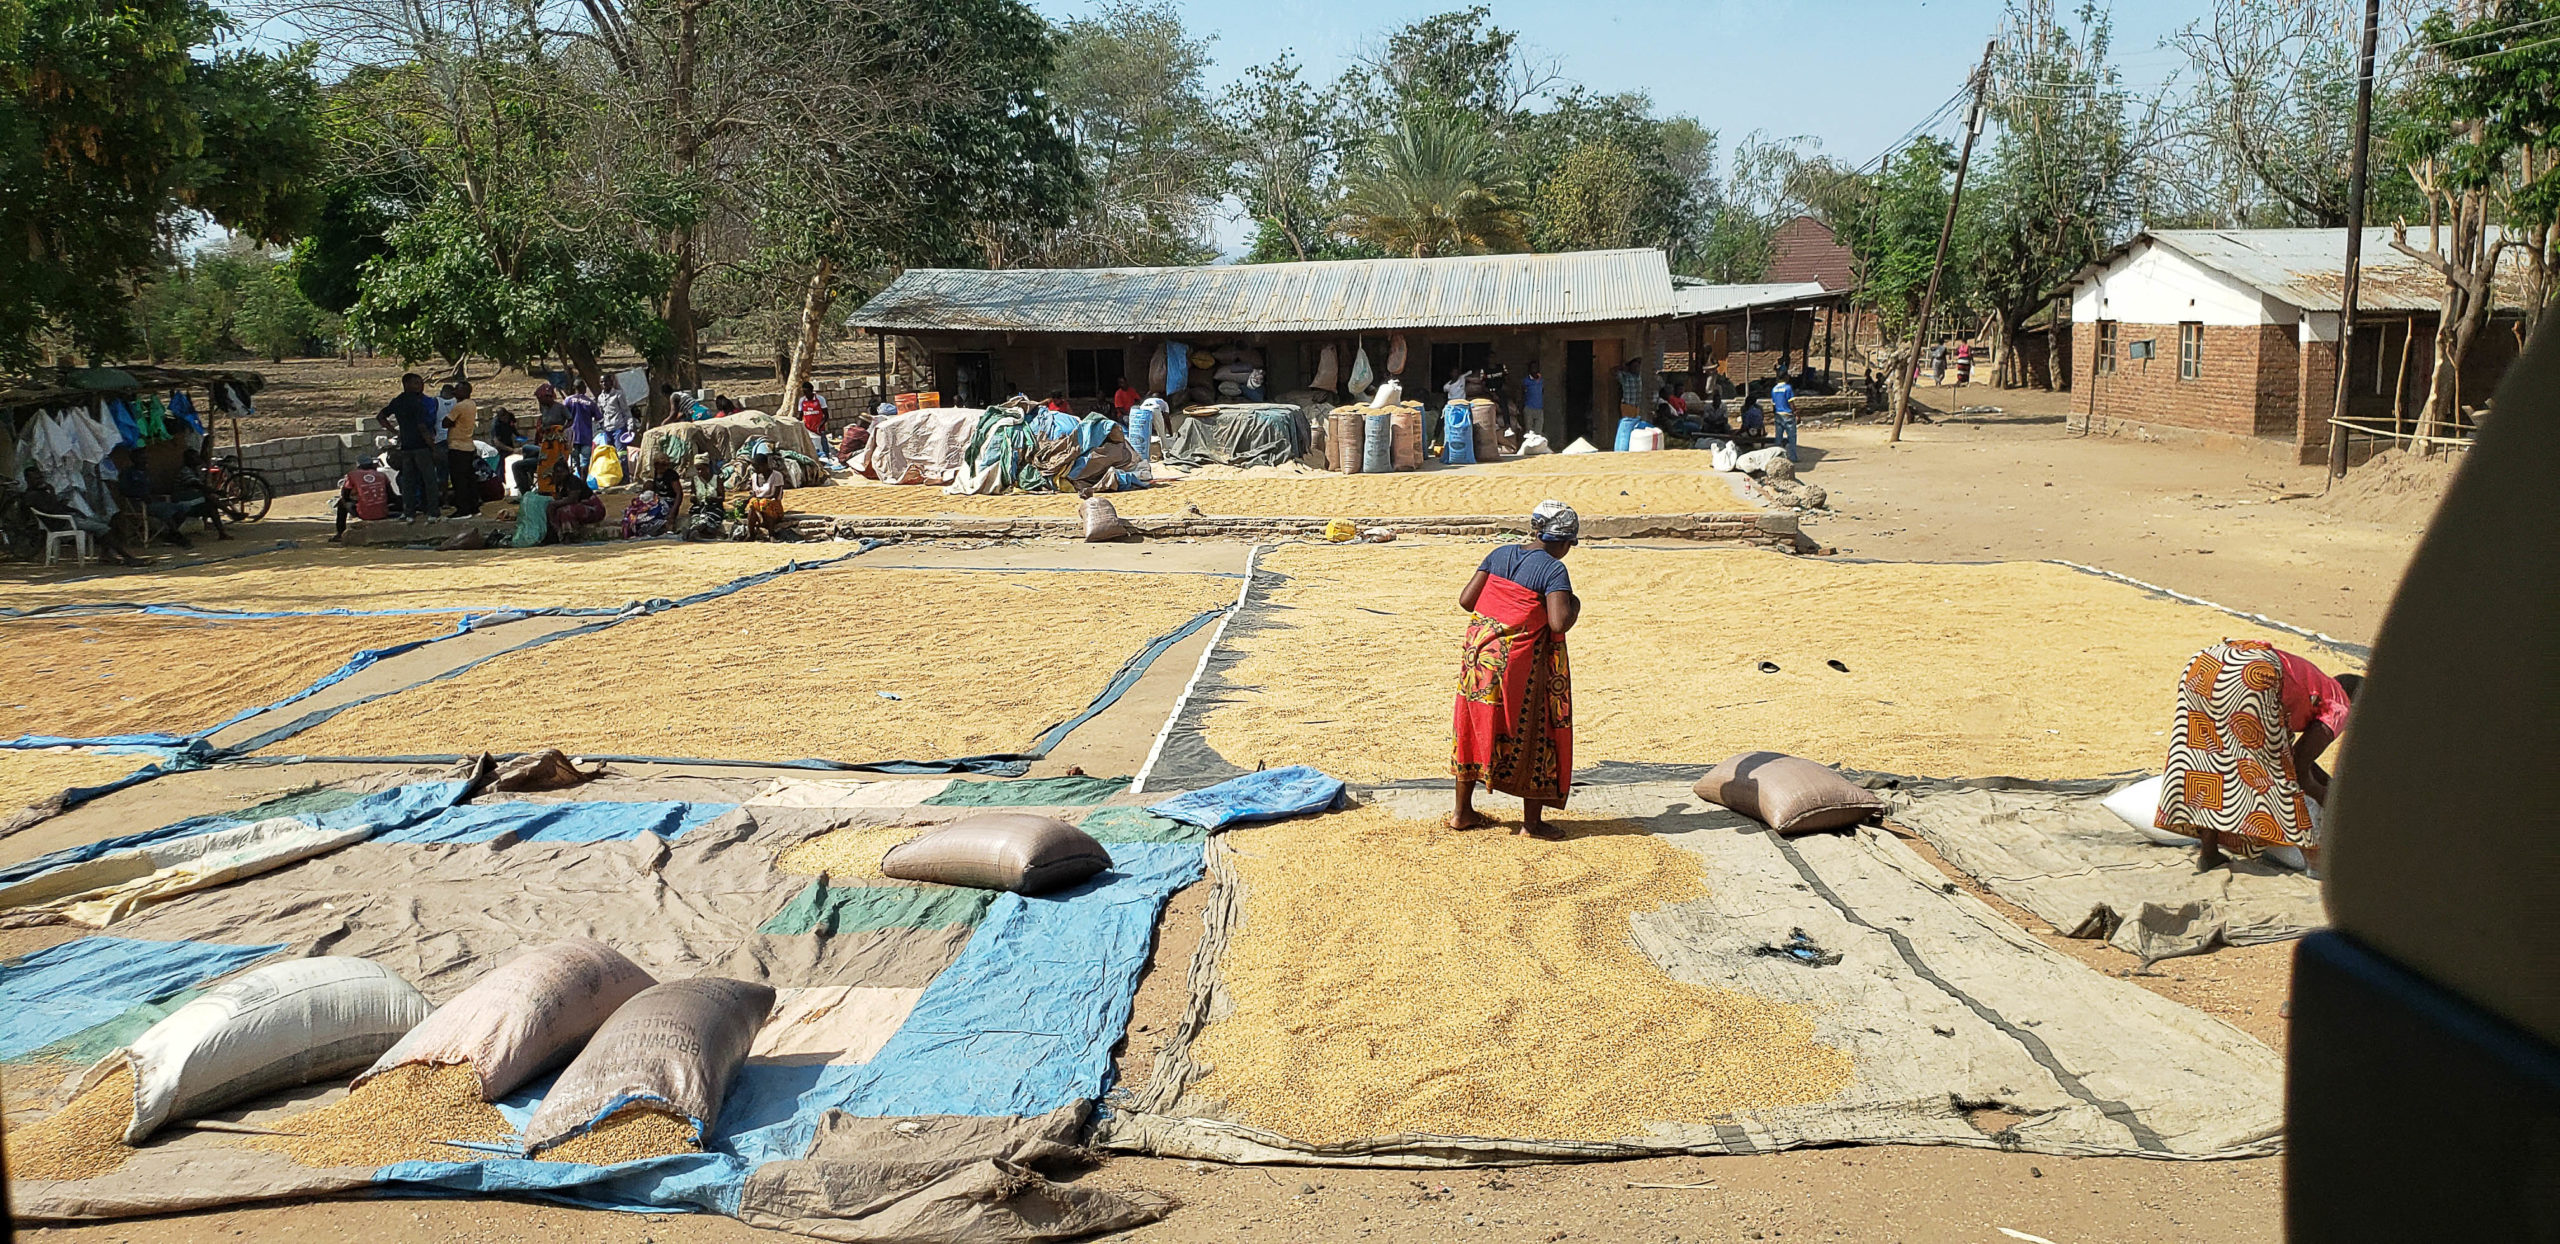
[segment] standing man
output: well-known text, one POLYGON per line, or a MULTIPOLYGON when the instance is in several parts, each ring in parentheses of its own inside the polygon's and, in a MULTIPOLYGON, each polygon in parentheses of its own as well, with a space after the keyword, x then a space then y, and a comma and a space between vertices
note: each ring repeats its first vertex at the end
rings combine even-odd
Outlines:
POLYGON ((1620 419, 1643 418, 1646 412, 1640 404, 1642 400, 1642 387, 1639 363, 1631 358, 1620 361, 1616 375, 1620 392, 1620 419))
POLYGON ((1111 415, 1115 422, 1126 425, 1130 411, 1142 400, 1141 395, 1128 384, 1124 376, 1115 380, 1111 401, 1111 415))
POLYGON ((1524 417, 1530 431, 1535 432, 1544 437, 1546 433, 1546 425, 1543 376, 1539 364, 1533 360, 1529 365, 1522 382, 1524 417))
POLYGON ((481 503, 476 446, 477 412, 472 383, 464 379, 452 386, 455 400, 445 416, 446 436, 446 468, 449 476, 455 514, 466 517, 475 515, 481 503))
POLYGON ((1949 358, 1949 350, 1946 339, 1942 338, 1931 347, 1929 355, 1932 385, 1943 386, 1949 358))
POLYGON ((572 393, 563 403, 569 417, 570 452, 575 471, 582 477, 588 472, 597 422, 598 411, 591 389, 583 379, 574 383, 572 393))
POLYGON ((1797 422, 1792 409, 1793 388, 1786 373, 1782 370, 1778 373, 1770 394, 1773 420, 1777 442, 1790 462, 1797 461, 1797 422))
POLYGON ((396 433, 395 467, 400 476, 400 493, 404 521, 414 522, 423 517, 440 517, 439 499, 444 491, 442 462, 445 454, 435 399, 426 394, 423 377, 412 371, 402 376, 403 393, 391 400, 377 415, 377 421, 396 433))
POLYGON ((813 382, 803 381, 797 404, 797 413, 804 427, 817 442, 823 444, 830 411, 828 400, 816 392, 813 382))

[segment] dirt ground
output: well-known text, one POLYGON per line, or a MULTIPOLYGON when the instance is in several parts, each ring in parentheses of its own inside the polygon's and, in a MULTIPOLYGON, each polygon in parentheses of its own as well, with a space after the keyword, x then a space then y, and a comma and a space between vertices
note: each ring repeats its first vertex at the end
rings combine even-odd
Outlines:
MULTIPOLYGON (((1181 1203, 1169 1219, 1121 1238, 1173 1244, 1255 1238, 1724 1241, 1803 1239, 2006 1244, 2002 1229, 2065 1244, 2105 1240, 2280 1240, 2282 1161, 2198 1162, 2058 1158, 1954 1148, 1876 1147, 1739 1157, 1440 1172, 1238 1167, 1121 1157, 1101 1163, 1083 1179, 1170 1194, 1181 1203)), ((2243 454, 2072 435, 2057 398, 1974 389, 1968 398, 2008 409, 1914 427, 1897 448, 1874 426, 1807 427, 1808 479, 1830 489, 1832 512, 1809 517, 1806 528, 1847 556, 1895 559, 2069 559, 2368 644, 2414 544, 2418 528, 2326 514, 2288 493, 2318 493, 2319 471, 2243 454)), ((718 1216, 620 1215, 524 1202, 387 1200, 318 1202, 26 1232, 30 1238, 157 1244, 243 1238, 292 1240, 509 1241, 557 1235, 611 1242, 729 1241, 767 1235, 718 1216)), ((2077 959, 2223 1019, 2282 1050, 2290 948, 2269 945, 2165 962, 2149 973, 2106 945, 2060 938, 2039 920, 1974 889, 2029 932, 2077 959)), ((214 793, 244 803, 285 774, 219 770, 146 784, 0 844, 3 859, 193 812, 214 793)), ((1118 708, 1075 733, 1051 764, 1074 758, 1094 772, 1125 771, 1146 749, 1207 636, 1171 653, 1118 708)), ((1140 1080, 1182 1001, 1186 965, 1200 932, 1204 886, 1174 896, 1122 1053, 1124 1079, 1140 1080)), ((1039 546, 1007 545, 966 554, 1035 564, 1053 555, 1039 546)))
MULTIPOLYGON (((244 443, 282 437, 341 433, 371 428, 370 418, 400 390, 399 377, 406 370, 418 370, 435 383, 443 378, 431 362, 408 368, 392 357, 330 358, 289 359, 277 364, 254 359, 234 365, 263 374, 268 384, 254 399, 256 416, 241 421, 240 438, 244 443)), ((775 391, 781 385, 769 362, 715 353, 703 359, 703 382, 718 390, 740 393, 775 391)), ((539 378, 514 369, 495 370, 487 360, 472 360, 470 372, 479 402, 509 404, 528 410, 539 378)), ((869 376, 871 351, 858 346, 840 346, 823 355, 813 374, 817 379, 869 376)), ((608 371, 640 364, 636 356, 609 356, 602 362, 608 371)), ((225 420, 213 427, 219 446, 231 444, 231 428, 225 420)))

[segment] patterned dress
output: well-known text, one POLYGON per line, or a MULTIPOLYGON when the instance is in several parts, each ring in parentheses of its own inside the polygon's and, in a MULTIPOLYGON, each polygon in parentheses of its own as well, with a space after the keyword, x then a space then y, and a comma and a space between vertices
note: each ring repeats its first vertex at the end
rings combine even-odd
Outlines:
POLYGON ((1560 807, 1566 803, 1571 781, 1572 719, 1570 670, 1565 639, 1548 630, 1545 593, 1571 590, 1560 563, 1540 551, 1505 545, 1489 556, 1481 567, 1489 576, 1462 642, 1459 683, 1453 713, 1453 778, 1484 783, 1492 790, 1560 807))
POLYGON ((2254 858, 2269 846, 2318 847, 2321 823, 2295 772, 2292 735, 2283 698, 2284 668, 2279 651, 2263 641, 2226 640, 2195 655, 2182 677, 2155 827, 2213 840, 2234 857, 2254 858))

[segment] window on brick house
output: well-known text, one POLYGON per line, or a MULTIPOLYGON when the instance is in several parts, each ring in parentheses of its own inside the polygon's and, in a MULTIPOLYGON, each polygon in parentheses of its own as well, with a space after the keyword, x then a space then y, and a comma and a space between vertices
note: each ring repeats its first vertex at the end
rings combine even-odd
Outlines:
POLYGON ((2182 322, 2179 326, 2179 378, 2183 381, 2199 380, 2201 375, 2202 325, 2197 322, 2182 322))
POLYGON ((2118 344, 2118 327, 2116 322, 2111 320, 2099 320, 2096 327, 2096 359, 2095 363, 2097 374, 2110 375, 2116 371, 2118 344))

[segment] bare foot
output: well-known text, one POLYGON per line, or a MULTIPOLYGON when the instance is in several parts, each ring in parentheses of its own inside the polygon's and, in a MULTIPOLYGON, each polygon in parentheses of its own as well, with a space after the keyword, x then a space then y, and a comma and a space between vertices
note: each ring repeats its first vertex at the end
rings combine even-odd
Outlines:
POLYGON ((1443 820, 1445 827, 1454 831, 1468 831, 1481 828, 1491 823, 1491 818, 1480 812, 1471 810, 1463 813, 1453 813, 1443 820))

